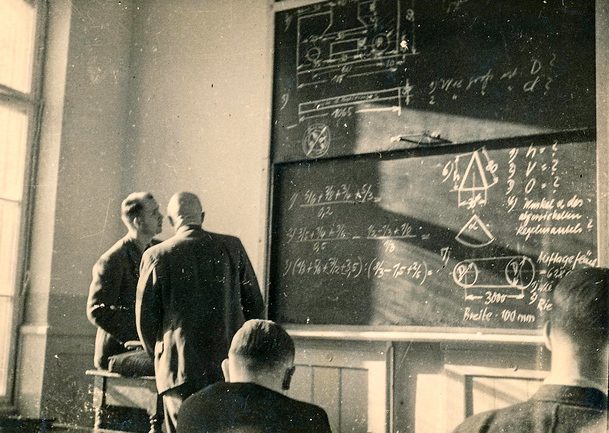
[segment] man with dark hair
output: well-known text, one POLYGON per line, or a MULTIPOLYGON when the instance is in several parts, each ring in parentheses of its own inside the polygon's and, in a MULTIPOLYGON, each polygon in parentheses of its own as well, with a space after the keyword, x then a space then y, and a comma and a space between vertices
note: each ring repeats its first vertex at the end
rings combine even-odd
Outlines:
POLYGON ((607 431, 607 364, 609 359, 608 340, 609 308, 608 300, 609 282, 609 268, 584 268, 569 272, 554 288, 552 296, 552 308, 549 312, 544 328, 545 344, 552 353, 551 370, 543 385, 530 400, 502 409, 479 414, 467 419, 456 429, 455 433, 483 432, 490 433, 598 433, 607 431))
POLYGON ((294 345, 292 339, 283 328, 270 320, 249 320, 234 336, 227 359, 223 361, 222 368, 226 381, 213 384, 189 397, 183 404, 179 414, 178 433, 327 433, 331 431, 326 413, 323 409, 315 405, 295 400, 283 395, 280 391, 289 389, 290 381, 294 371, 294 345))
MULTIPOLYGON (((121 217, 129 232, 103 254, 93 267, 86 312, 89 320, 98 327, 95 346, 94 362, 95 368, 104 369, 109 368, 109 357, 129 351, 125 346, 126 341, 138 340, 135 318, 135 304, 140 262, 143 252, 154 242, 153 237, 161 232, 163 216, 159 211, 159 205, 149 192, 134 192, 127 196, 121 204, 121 217)), ((138 372, 143 375, 150 374, 151 361, 147 371, 138 372)))
MULTIPOLYGON (((102 255, 93 267, 86 311, 88 319, 98 328, 95 343, 94 364, 96 368, 109 370, 123 375, 134 376, 147 376, 155 374, 152 357, 142 350, 130 350, 125 344, 131 341, 137 341, 138 337, 135 319, 135 304, 140 262, 143 253, 149 246, 159 243, 152 238, 161 232, 163 218, 157 202, 149 192, 135 192, 128 195, 121 204, 121 218, 128 230, 127 234, 102 255)), ((162 403, 159 398, 156 411, 152 407, 148 410, 151 432, 160 431, 163 415, 162 403)), ((107 413, 105 422, 110 422, 109 427, 114 427, 111 420, 119 418, 118 414, 107 413)))
POLYGON ((263 317, 264 305, 254 271, 241 241, 236 237, 207 232, 201 227, 204 215, 198 196, 182 191, 171 198, 168 205, 168 219, 176 233, 173 237, 147 250, 142 259, 136 306, 136 321, 140 338, 149 354, 154 355, 156 384, 164 402, 166 433, 174 433, 178 423, 177 415, 182 402, 189 396, 203 387, 222 379, 221 362, 226 356, 232 337, 246 319, 263 317))

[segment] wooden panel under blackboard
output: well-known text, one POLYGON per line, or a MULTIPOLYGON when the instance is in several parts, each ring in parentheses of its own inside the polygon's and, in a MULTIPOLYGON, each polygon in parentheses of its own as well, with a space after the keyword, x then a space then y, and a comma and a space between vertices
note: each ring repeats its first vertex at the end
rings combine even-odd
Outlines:
POLYGON ((324 2, 275 13, 275 43, 272 154, 274 162, 345 155, 406 148, 417 143, 449 144, 595 127, 595 29, 593 0, 401 0, 342 0, 324 2))
POLYGON ((594 134, 572 133, 486 142, 447 148, 373 154, 275 165, 270 274, 269 315, 281 323, 306 324, 366 325, 535 329, 541 326, 543 314, 552 307, 548 296, 557 280, 572 268, 596 264, 596 171, 594 134))

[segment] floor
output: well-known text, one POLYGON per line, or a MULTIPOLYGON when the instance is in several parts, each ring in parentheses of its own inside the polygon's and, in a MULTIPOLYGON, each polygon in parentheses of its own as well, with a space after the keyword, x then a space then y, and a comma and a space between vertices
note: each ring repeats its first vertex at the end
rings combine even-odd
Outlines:
POLYGON ((92 427, 85 427, 71 426, 59 424, 55 424, 52 420, 28 419, 16 418, 11 417, 7 418, 0 418, 0 433, 94 433, 125 433, 124 431, 107 429, 95 429, 92 427))

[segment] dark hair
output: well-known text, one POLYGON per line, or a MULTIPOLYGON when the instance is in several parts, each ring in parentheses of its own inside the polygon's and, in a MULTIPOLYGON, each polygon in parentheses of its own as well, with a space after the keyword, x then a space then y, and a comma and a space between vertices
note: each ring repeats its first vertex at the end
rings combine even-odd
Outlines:
POLYGON ((281 326, 272 321, 268 320, 253 319, 246 322, 233 337, 229 355, 237 357, 252 371, 269 370, 274 368, 284 363, 293 361, 295 350, 293 340, 281 326))
POLYGON ((140 216, 144 206, 144 201, 154 199, 153 195, 148 192, 135 192, 128 195, 123 201, 121 205, 121 217, 126 224, 131 223, 135 217, 140 216))
POLYGON ((571 271, 557 284, 552 293, 552 310, 550 310, 547 318, 553 327, 559 328, 569 335, 576 341, 583 341, 584 345, 593 342, 604 344, 608 341, 609 307, 608 301, 609 281, 609 269, 589 267, 571 271))

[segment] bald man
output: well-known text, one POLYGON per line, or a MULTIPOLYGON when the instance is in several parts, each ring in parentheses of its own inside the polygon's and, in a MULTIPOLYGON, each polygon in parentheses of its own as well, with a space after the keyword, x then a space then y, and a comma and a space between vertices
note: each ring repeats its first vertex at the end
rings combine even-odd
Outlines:
POLYGON ((167 210, 168 220, 175 232, 173 237, 147 250, 142 259, 137 291, 136 318, 138 334, 148 353, 154 356, 156 382, 158 391, 164 398, 166 433, 176 433, 177 415, 183 400, 206 385, 222 380, 221 362, 226 358, 232 337, 245 321, 263 316, 264 306, 254 271, 239 238, 209 232, 202 229, 204 215, 198 196, 188 192, 179 192, 170 199, 167 210))

